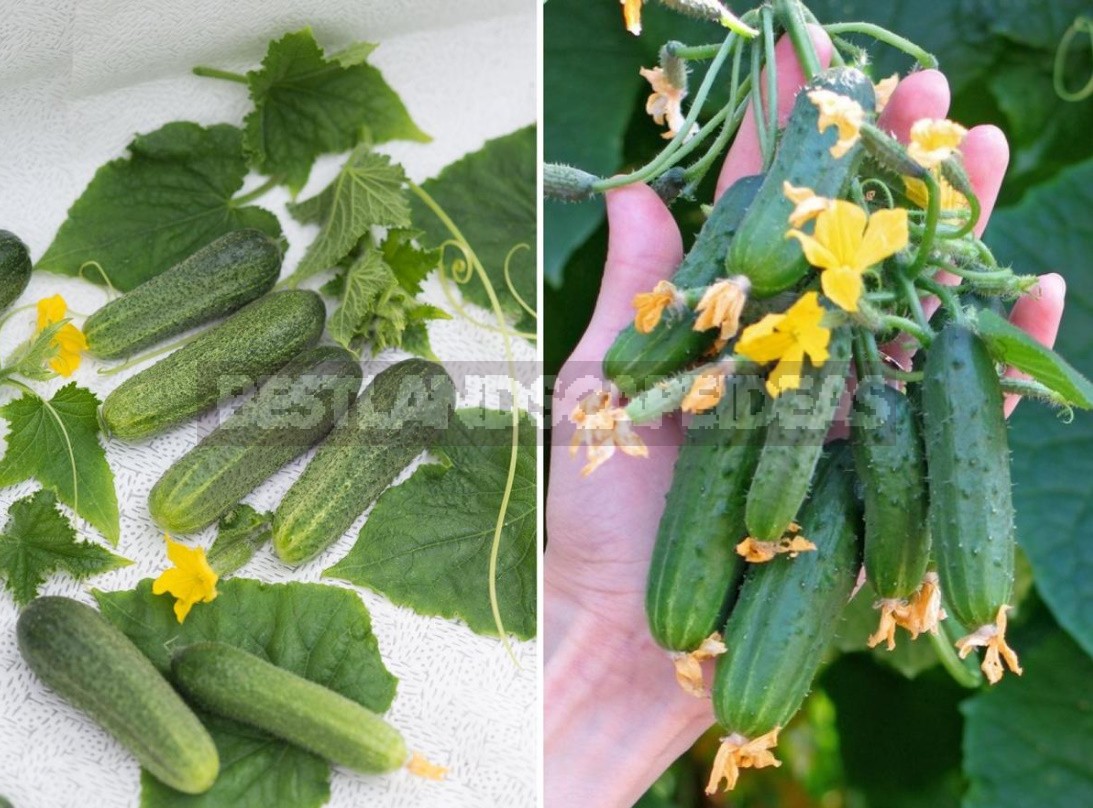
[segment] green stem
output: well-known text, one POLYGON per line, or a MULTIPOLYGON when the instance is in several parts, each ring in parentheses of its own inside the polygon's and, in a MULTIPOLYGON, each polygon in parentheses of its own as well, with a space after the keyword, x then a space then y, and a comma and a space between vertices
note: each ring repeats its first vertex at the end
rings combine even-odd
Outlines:
POLYGON ((1069 403, 1063 396, 1044 385, 1031 379, 1021 379, 1005 376, 1000 379, 1001 390, 1005 393, 1040 400, 1052 405, 1069 409, 1069 403))
POLYGON ((958 323, 967 324, 967 317, 956 295, 951 287, 942 284, 931 278, 921 277, 914 282, 919 287, 938 297, 942 304, 958 323))
POLYGON ((746 94, 750 86, 750 79, 745 79, 741 85, 740 76, 743 48, 735 48, 731 73, 730 96, 729 102, 719 114, 725 117, 725 122, 714 142, 702 157, 686 169, 685 178, 687 182, 696 185, 701 182, 712 166, 718 160, 741 123, 748 105, 740 100, 740 94, 746 94), (730 110, 734 110, 731 116, 727 114, 730 110))
POLYGON ((912 57, 924 68, 938 68, 938 61, 934 56, 909 40, 894 33, 878 25, 864 22, 845 23, 833 24, 824 26, 824 30, 833 35, 842 34, 862 34, 902 51, 912 57))
POLYGON ((1067 58, 1074 38, 1080 33, 1088 34, 1090 41, 1090 46, 1093 47, 1093 19, 1080 14, 1066 31, 1060 41, 1055 53, 1053 67, 1053 83, 1055 91, 1062 100, 1069 102, 1080 102, 1093 95, 1093 75, 1079 90, 1071 90, 1066 87, 1065 76, 1067 58))
POLYGON ((681 43, 673 41, 666 44, 666 48, 669 54, 688 61, 704 61, 712 59, 716 56, 723 43, 714 43, 697 46, 686 46, 681 43))
POLYGON ((966 662, 960 659, 953 645, 953 640, 944 628, 947 621, 942 621, 937 635, 931 632, 927 633, 941 663, 944 668, 959 685, 966 688, 978 688, 982 682, 982 676, 977 668, 970 669, 966 662))
POLYGON ((889 365, 884 365, 882 371, 885 378, 892 380, 904 382, 921 382, 924 377, 924 373, 920 371, 906 371, 900 370, 889 365))
POLYGON ((870 331, 862 329, 857 329, 858 335, 865 352, 865 357, 867 361, 869 374, 875 376, 882 374, 885 366, 874 333, 870 331))
POLYGON ((920 275, 925 266, 932 249, 940 215, 940 189, 936 180, 931 172, 924 172, 922 179, 928 190, 928 204, 924 229, 915 259, 908 272, 908 276, 913 279, 920 275))
POLYGON ((809 34, 802 10, 802 4, 797 0, 775 0, 774 11, 789 36, 806 79, 810 79, 821 72, 822 68, 813 43, 809 34))
POLYGON ((933 335, 931 331, 923 328, 915 321, 898 315, 882 315, 881 318, 884 330, 894 330, 906 332, 916 339, 922 347, 928 348, 933 339, 933 335))
POLYGON ((764 59, 766 67, 767 115, 767 127, 770 150, 769 155, 764 152, 764 162, 765 168, 769 169, 774 157, 774 148, 778 126, 778 97, 773 14, 769 6, 763 6, 761 16, 764 46, 764 59))
POLYGON ((751 45, 751 55, 750 76, 751 86, 757 89, 751 95, 751 100, 756 134, 763 160, 764 171, 768 169, 773 156, 774 148, 774 132, 769 132, 762 104, 762 94, 759 90, 761 78, 762 52, 757 42, 751 45))
POLYGON ((926 331, 931 331, 929 319, 926 315, 922 306, 918 291, 913 282, 907 277, 901 273, 899 278, 904 298, 911 310, 912 315, 915 321, 926 331))
POLYGON ((238 73, 205 66, 196 66, 192 72, 198 76, 219 79, 243 84, 247 84, 248 80, 246 76, 238 73))
POLYGON ((279 180, 276 178, 269 178, 263 183, 251 191, 233 198, 230 203, 230 207, 237 208, 245 205, 263 196, 271 190, 279 185, 279 180))
POLYGON ((96 372, 100 375, 109 376, 117 374, 156 357, 173 351, 194 340, 200 334, 193 334, 162 347, 148 351, 144 353, 127 358, 125 361, 111 367, 100 369, 96 372))
MULTIPOLYGON (((806 6, 802 4, 802 13, 807 24, 819 27, 823 27, 813 12, 806 6)), ((832 50, 831 61, 831 65, 837 67, 843 67, 846 63, 844 58, 841 53, 837 43, 833 43, 837 46, 832 50)), ((855 53, 861 50, 855 47, 853 47, 855 53)))

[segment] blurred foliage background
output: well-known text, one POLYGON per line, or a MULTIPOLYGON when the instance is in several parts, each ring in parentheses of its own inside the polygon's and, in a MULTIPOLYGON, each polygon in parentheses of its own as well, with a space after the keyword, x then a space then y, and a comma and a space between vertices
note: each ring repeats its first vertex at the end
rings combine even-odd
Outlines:
MULTIPOLYGON (((912 645, 896 655, 867 651, 848 639, 842 642, 802 713, 782 738, 783 768, 747 773, 731 797, 708 798, 701 792, 718 740, 714 729, 670 769, 638 804, 646 808, 718 805, 779 808, 1004 808, 1093 806, 1093 505, 1093 416, 1082 412, 1069 424, 1044 406, 1023 403, 1011 421, 1016 506, 1027 594, 1014 618, 1013 644, 1021 650, 1025 676, 1008 678, 988 692, 962 689, 949 677, 929 648, 912 645)), ((1093 75, 1093 4, 1086 0, 812 0, 808 6, 825 23, 864 20, 881 24, 936 54, 953 90, 950 117, 968 126, 996 123, 1009 137, 1012 153, 1005 186, 985 238, 998 257, 1024 273, 1061 272, 1068 282, 1068 303, 1057 348, 1084 373, 1093 377, 1093 98, 1069 100, 1056 89, 1055 72, 1070 91, 1080 90, 1093 75), (1059 51, 1070 30, 1070 48, 1059 51)), ((545 157, 605 176, 645 164, 664 144, 643 108, 648 90, 637 69, 655 64, 659 47, 670 38, 697 45, 719 40, 719 28, 680 17, 653 3, 646 4, 642 37, 624 32, 618 0, 549 0, 545 5, 545 157)), ((547 374, 555 374, 588 323, 598 290, 607 241, 601 200, 574 205, 547 202, 545 236, 545 353, 547 374)), ((874 79, 911 69, 910 58, 880 45, 872 47, 874 79)), ((673 208, 688 244, 702 221, 698 202, 681 201, 673 208)), ((847 621, 870 619, 866 594, 848 610, 847 621)), ((697 200, 710 200, 713 171, 697 200)), ((857 629, 842 632, 846 638, 865 636, 857 629)))

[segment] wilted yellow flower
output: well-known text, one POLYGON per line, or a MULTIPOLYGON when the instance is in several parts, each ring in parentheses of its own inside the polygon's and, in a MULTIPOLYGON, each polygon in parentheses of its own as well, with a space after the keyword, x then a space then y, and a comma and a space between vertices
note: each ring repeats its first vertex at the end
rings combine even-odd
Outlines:
POLYGON ((747 298, 750 282, 745 276, 737 276, 711 284, 696 307, 698 316, 693 327, 697 332, 716 328, 720 329, 719 339, 723 342, 735 336, 739 328, 739 319, 747 298))
POLYGON ((643 0, 620 0, 623 10, 624 21, 627 31, 635 35, 640 35, 642 30, 641 15, 643 0))
POLYGON ((715 369, 698 374, 689 391, 682 401, 681 408, 684 412, 702 413, 716 406, 724 395, 726 386, 725 381, 725 372, 715 369))
POLYGON ((799 228, 815 218, 821 213, 832 208, 834 204, 834 200, 816 195, 812 189, 805 187, 797 187, 784 180, 783 185, 783 194, 796 205, 788 220, 792 228, 799 228))
POLYGON ((679 132, 685 122, 685 117, 682 112, 682 103, 687 94, 685 88, 674 85, 662 67, 650 68, 641 68, 639 72, 650 84, 653 91, 646 101, 646 111, 658 125, 668 125, 668 130, 661 135, 665 139, 671 139, 679 132))
POLYGON ((907 211, 900 208, 879 210, 871 215, 855 204, 842 200, 835 200, 833 207, 817 215, 814 236, 792 228, 786 235, 799 241, 809 262, 814 266, 822 269, 821 284, 825 295, 843 309, 850 312, 856 312, 864 284, 862 277, 866 270, 907 246, 909 239, 907 211))
POLYGON ((770 750, 776 746, 781 727, 776 727, 769 732, 750 741, 740 734, 734 734, 722 739, 722 744, 715 757, 706 791, 709 796, 716 793, 722 780, 724 780, 726 792, 733 790, 738 780, 740 769, 751 768, 779 767, 781 763, 770 750))
POLYGON ((785 312, 780 314, 769 314, 744 330, 736 345, 735 351, 759 364, 764 364, 777 360, 777 364, 770 373, 766 385, 769 394, 776 399, 783 391, 799 388, 804 359, 807 354, 813 366, 820 367, 827 360, 831 331, 821 324, 824 314, 816 292, 807 292, 785 312))
MULTIPOLYGON (((69 377, 80 365, 83 351, 88 347, 85 335, 73 323, 66 323, 54 335, 52 343, 58 350, 48 364, 58 375, 69 377)), ((37 333, 65 318, 67 311, 67 304, 60 294, 37 301, 37 333)))
POLYGON ((860 131, 865 119, 865 112, 859 103, 850 98, 826 89, 818 89, 809 92, 808 97, 819 110, 820 114, 817 124, 819 132, 823 132, 832 125, 836 126, 838 131, 838 139, 830 149, 831 156, 841 159, 860 138, 860 131))
POLYGON ((976 648, 980 646, 987 648, 981 667, 990 684, 996 684, 1004 674, 1003 659, 1008 669, 1020 676, 1024 670, 1020 667, 1017 655, 1006 642, 1005 636, 1007 628, 1007 611, 1012 607, 1002 604, 997 613, 995 623, 984 625, 955 643, 962 660, 976 648))
POLYGON ((218 596, 216 585, 219 577, 208 563, 204 549, 199 547, 190 548, 165 536, 168 558, 174 566, 164 571, 153 583, 153 594, 158 595, 168 593, 176 598, 174 611, 179 623, 183 623, 193 606, 198 602, 210 603, 218 596))
POLYGON ((725 654, 727 649, 720 634, 715 632, 701 642, 697 649, 689 653, 680 652, 672 655, 677 681, 684 690, 691 695, 701 698, 706 696, 705 686, 702 675, 701 662, 725 654))
POLYGON ((633 432, 631 421, 625 410, 614 405, 611 395, 605 392, 591 394, 583 399, 570 415, 570 420, 578 427, 571 442, 571 455, 576 456, 581 444, 587 447, 586 464, 582 469, 581 476, 587 476, 612 457, 617 448, 628 456, 648 457, 648 450, 641 438, 633 432))
POLYGON ((899 83, 899 78, 898 73, 893 73, 892 75, 882 80, 874 85, 875 91, 875 108, 878 115, 885 109, 892 95, 899 83))
POLYGON ((410 761, 406 765, 407 770, 414 775, 429 780, 440 781, 444 779, 447 773, 447 768, 430 762, 418 752, 412 752, 410 761))
POLYGON ((911 141, 908 147, 908 155, 925 168, 934 168, 957 151, 967 133, 965 127, 946 119, 921 119, 912 125, 910 136, 911 141))
MULTIPOLYGON (((790 558, 794 558, 802 552, 809 552, 817 549, 815 544, 801 536, 788 536, 778 541, 761 541, 748 537, 735 546, 735 552, 750 563, 765 563, 771 561, 779 554, 787 554, 790 558)), ((793 528, 799 527, 793 524, 793 528)))
POLYGON ((665 310, 669 307, 675 305, 681 305, 681 298, 674 285, 668 281, 662 280, 657 283, 652 292, 640 293, 634 296, 632 303, 635 313, 634 326, 639 333, 650 333, 659 323, 665 310))

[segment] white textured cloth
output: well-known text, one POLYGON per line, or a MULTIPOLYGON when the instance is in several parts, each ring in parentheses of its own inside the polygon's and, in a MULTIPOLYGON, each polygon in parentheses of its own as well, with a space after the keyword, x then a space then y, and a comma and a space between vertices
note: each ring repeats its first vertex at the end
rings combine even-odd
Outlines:
MULTIPOLYGON (((310 0, 143 0, 55 0, 46 3, 0 2, 0 228, 16 232, 39 258, 98 165, 120 155, 132 136, 177 119, 240 123, 248 105, 245 87, 189 75, 197 63, 242 71, 260 62, 267 40, 309 24, 328 50, 360 39, 381 43, 371 60, 401 95, 415 121, 435 138, 431 144, 393 144, 382 149, 404 164, 411 178, 420 182, 485 141, 535 121, 536 0, 310 0)), ((496 639, 481 637, 456 622, 421 617, 367 590, 358 590, 369 609, 386 665, 401 680, 389 719, 404 733, 410 746, 450 769, 447 781, 438 785, 401 772, 388 777, 370 777, 334 770, 331 806, 529 806, 536 800, 538 645, 516 642, 517 668, 496 639)), ((18 655, 15 640, 16 609, 8 593, 0 592, 0 792, 18 808, 119 808, 138 805, 138 768, 131 756, 99 728, 40 685, 18 655)), ((137 445, 111 441, 107 447, 122 510, 120 553, 135 564, 93 579, 89 585, 108 590, 128 588, 165 568, 164 540, 149 518, 145 499, 154 481, 214 423, 212 416, 137 445)), ((503 357, 501 340, 458 319, 429 326, 435 351, 446 364, 496 362, 503 357)), ((266 548, 239 574, 268 581, 318 581, 321 571, 350 550, 364 517, 333 548, 302 568, 290 572, 266 548)), ((81 281, 37 272, 18 306, 61 292, 74 314, 87 315, 106 300, 103 290, 81 281)), ((285 270, 294 267, 315 230, 296 226, 284 213, 285 194, 277 190, 259 202, 280 214, 291 244, 285 270)), ((307 455, 268 480, 247 500, 260 509, 272 509, 307 461, 307 455)), ((539 378, 532 345, 516 345, 525 405, 539 412, 539 378)), ((99 376, 95 362, 85 361, 74 379, 102 397, 132 372, 99 376)), ((0 353, 6 354, 33 330, 34 310, 15 315, 0 334, 0 353)), ((504 384, 463 390, 461 405, 506 402, 504 384)), ((339 167, 340 158, 321 158, 301 199, 325 186, 339 167)), ((42 591, 92 601, 84 587, 59 574, 42 591)), ((0 513, 38 486, 29 482, 0 491, 0 513)), ((429 302, 447 306, 434 278, 426 285, 429 302)), ((208 547, 212 529, 195 538, 208 547)), ((0 388, 0 402, 11 399, 12 391, 0 388)))

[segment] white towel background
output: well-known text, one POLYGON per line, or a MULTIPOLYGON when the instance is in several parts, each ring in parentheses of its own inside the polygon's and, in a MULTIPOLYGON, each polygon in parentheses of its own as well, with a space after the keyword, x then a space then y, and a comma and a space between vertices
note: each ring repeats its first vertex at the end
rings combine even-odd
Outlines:
MULTIPOLYGON (((44 3, 0 0, 0 227, 20 235, 38 259, 99 164, 120 155, 133 136, 174 120, 240 123, 248 105, 245 86, 191 76, 190 68, 200 63, 240 71, 257 66, 269 40, 308 24, 328 50, 359 40, 381 43, 371 60, 401 95, 416 122, 435 138, 431 144, 392 144, 382 149, 404 164, 410 177, 420 182, 485 141, 535 121, 535 0, 142 0, 50 0, 44 3)), ((375 778, 334 770, 331 806, 529 806, 536 798, 538 645, 516 642, 517 668, 496 639, 481 637, 457 622, 421 617, 368 590, 357 590, 370 610, 385 663, 401 681, 389 719, 404 733, 410 746, 451 769, 446 783, 429 783, 404 773, 375 778)), ((17 653, 14 633, 17 611, 8 593, 0 591, 0 792, 18 808, 121 807, 138 805, 138 768, 131 756, 99 728, 38 683, 17 653)), ((158 476, 216 422, 214 415, 139 444, 108 443, 122 513, 120 552, 135 565, 94 578, 88 586, 123 590, 165 568, 164 541, 147 514, 146 495, 158 476)), ((434 350, 449 365, 472 362, 489 371, 502 356, 501 340, 458 319, 430 326, 434 350)), ((320 572, 350 550, 364 517, 333 548, 300 569, 289 571, 266 548, 239 574, 268 581, 319 581, 320 572)), ((37 272, 17 306, 60 292, 76 315, 87 315, 108 299, 100 288, 69 278, 37 272)), ((283 214, 287 195, 277 190, 259 202, 279 214, 290 242, 285 271, 293 269, 313 235, 283 214)), ((306 455, 263 484, 247 501, 262 509, 272 509, 307 461, 306 455)), ((540 381, 532 345, 516 345, 525 405, 538 413, 540 381)), ((95 362, 86 360, 73 378, 102 397, 134 371, 102 377, 95 362)), ((461 393, 461 405, 507 402, 507 385, 495 379, 461 393)), ((34 311, 15 315, 0 335, 0 353, 6 354, 34 328, 34 311)), ((342 158, 321 158, 301 199, 326 186, 342 158)), ((42 591, 92 601, 83 587, 59 575, 42 591)), ((0 491, 0 513, 38 487, 30 482, 0 491)), ((447 306, 434 278, 427 285, 428 302, 447 306)), ((212 529, 192 539, 209 546, 212 529)), ((365 364, 366 382, 378 366, 365 364)), ((0 403, 15 394, 0 388, 0 403)))

